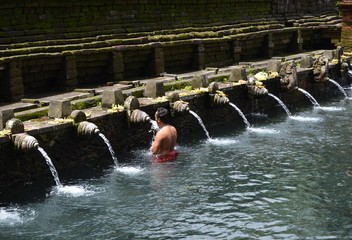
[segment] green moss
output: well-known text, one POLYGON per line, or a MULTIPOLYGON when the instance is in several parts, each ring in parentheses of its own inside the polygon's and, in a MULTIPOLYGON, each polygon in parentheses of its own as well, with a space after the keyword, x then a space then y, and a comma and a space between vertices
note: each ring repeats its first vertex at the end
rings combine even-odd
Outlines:
POLYGON ((85 99, 84 101, 75 101, 71 103, 72 110, 81 110, 97 106, 101 105, 101 98, 99 97, 93 97, 89 99, 85 99))
POLYGON ((191 82, 189 81, 184 81, 183 80, 179 81, 170 83, 164 84, 164 87, 165 91, 170 91, 183 89, 187 87, 187 86, 191 86, 191 82))
POLYGON ((45 108, 45 109, 37 111, 31 111, 27 113, 15 116, 17 117, 15 118, 17 118, 22 121, 27 121, 32 119, 36 119, 47 116, 48 114, 48 108, 45 108))

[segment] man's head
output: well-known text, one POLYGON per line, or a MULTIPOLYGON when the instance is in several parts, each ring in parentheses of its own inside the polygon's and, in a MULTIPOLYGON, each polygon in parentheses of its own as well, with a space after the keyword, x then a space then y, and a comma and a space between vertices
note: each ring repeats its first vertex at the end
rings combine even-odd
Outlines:
POLYGON ((166 124, 169 124, 169 113, 167 109, 163 107, 159 107, 158 109, 157 107, 157 110, 155 114, 155 120, 157 121, 158 119, 162 122, 166 124))

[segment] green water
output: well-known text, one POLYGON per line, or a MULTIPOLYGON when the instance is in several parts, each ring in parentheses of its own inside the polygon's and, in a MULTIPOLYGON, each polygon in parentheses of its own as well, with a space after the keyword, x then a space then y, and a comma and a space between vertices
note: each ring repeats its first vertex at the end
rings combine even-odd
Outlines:
MULTIPOLYGON (((214 127, 208 129, 213 140, 199 140, 202 132, 197 137, 187 136, 181 137, 178 143, 179 159, 175 162, 163 164, 151 164, 148 149, 143 149, 118 158, 128 158, 130 163, 115 170, 112 163, 111 168, 97 169, 88 177, 60 174, 63 189, 48 187, 41 191, 26 193, 23 201, 8 201, 0 210, 0 239, 7 239, 352 239, 352 190, 351 125, 352 104, 342 100, 320 104, 324 109, 308 108, 292 113, 292 119, 285 115, 272 119, 250 117, 251 129, 241 129, 228 125, 214 127)), ((21 195, 22 190, 14 191, 13 195, 21 195)))

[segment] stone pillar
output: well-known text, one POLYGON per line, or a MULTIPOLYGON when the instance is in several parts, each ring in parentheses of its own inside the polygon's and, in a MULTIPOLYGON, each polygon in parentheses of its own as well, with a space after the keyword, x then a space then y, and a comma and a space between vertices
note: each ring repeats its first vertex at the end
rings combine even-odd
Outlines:
POLYGON ((339 9, 342 16, 342 20, 341 39, 341 44, 345 51, 349 52, 352 51, 352 1, 350 0, 342 0, 339 4, 339 9))
POLYGON ((240 42, 239 41, 235 41, 233 44, 234 48, 233 46, 233 58, 235 63, 236 63, 240 62, 241 58, 241 55, 242 49, 240 45, 240 42))
POLYGON ((14 118, 14 114, 13 109, 4 109, 6 110, 1 110, 0 113, 0 131, 4 129, 5 129, 6 125, 6 122, 13 118, 14 118))
POLYGON ((64 61, 64 71, 63 71, 65 74, 63 81, 64 81, 63 86, 64 90, 67 91, 71 91, 75 89, 78 85, 77 75, 76 56, 72 55, 67 55, 69 56, 65 56, 64 61))
POLYGON ((113 52, 112 57, 112 72, 114 81, 120 81, 124 79, 124 65, 123 54, 124 46, 117 46, 113 52))
POLYGON ((20 61, 14 61, 0 65, 0 98, 1 100, 10 101, 17 101, 21 99, 24 95, 24 88, 22 74, 22 62, 20 61))
POLYGON ((153 50, 153 63, 154 63, 152 67, 153 68, 152 71, 154 75, 154 76, 158 76, 162 73, 165 72, 164 53, 162 46, 160 43, 154 43, 152 44, 153 50))
POLYGON ((123 105, 124 103, 124 99, 123 95, 122 90, 118 89, 109 89, 103 91, 102 100, 102 107, 107 108, 111 108, 113 104, 118 105, 123 105))
POLYGON ((145 87, 144 94, 145 97, 149 97, 153 98, 157 97, 161 97, 165 95, 164 85, 163 82, 153 81, 151 80, 147 82, 145 87))
POLYGON ((273 34, 271 33, 269 33, 267 37, 268 43, 267 42, 268 46, 267 44, 268 50, 268 58, 271 58, 273 56, 274 52, 275 45, 273 37, 273 34))
POLYGON ((297 31, 297 48, 298 52, 302 52, 303 50, 303 44, 304 40, 302 36, 302 32, 299 28, 297 31))
POLYGON ((204 69, 205 65, 205 49, 203 41, 200 39, 195 39, 194 43, 195 45, 195 51, 194 55, 193 68, 199 70, 204 69))
POLYGON ((70 116, 70 115, 72 111, 71 107, 70 102, 69 100, 51 100, 49 104, 49 108, 48 115, 50 118, 64 118, 70 116))

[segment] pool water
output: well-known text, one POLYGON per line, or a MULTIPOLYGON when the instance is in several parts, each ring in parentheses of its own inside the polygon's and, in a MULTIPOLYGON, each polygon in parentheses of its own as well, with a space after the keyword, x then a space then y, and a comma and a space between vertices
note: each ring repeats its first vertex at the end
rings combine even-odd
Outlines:
MULTIPOLYGON (((321 108, 307 108, 293 113, 291 117, 284 115, 270 120, 264 116, 250 118, 251 127, 247 129, 234 127, 226 124, 208 129, 212 139, 194 137, 180 137, 177 147, 180 154, 177 161, 163 164, 151 164, 148 149, 142 149, 123 156, 116 156, 120 160, 128 160, 129 163, 114 168, 113 160, 110 167, 94 170, 88 177, 81 173, 75 176, 66 177, 65 173, 60 174, 63 187, 47 186, 39 191, 23 194, 22 201, 7 199, 0 209, 0 239, 7 239, 352 239, 352 155, 351 141, 352 125, 351 121, 352 104, 345 100, 338 100, 321 104, 321 108)), ((14 189, 11 196, 21 196, 23 189, 14 189)))

